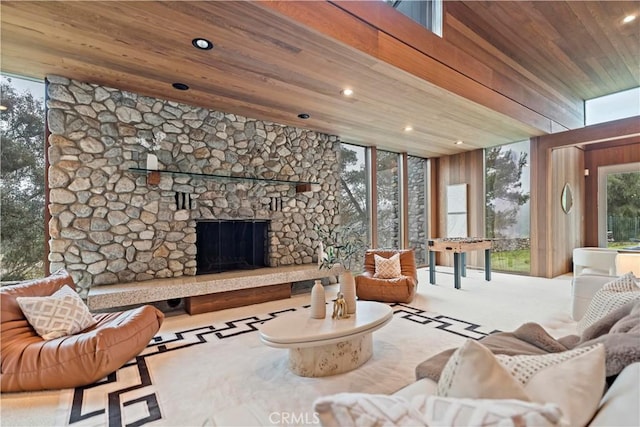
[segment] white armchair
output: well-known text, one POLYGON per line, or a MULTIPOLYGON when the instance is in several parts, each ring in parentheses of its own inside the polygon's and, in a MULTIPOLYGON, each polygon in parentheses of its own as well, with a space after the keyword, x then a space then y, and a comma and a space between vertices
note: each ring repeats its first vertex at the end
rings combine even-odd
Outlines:
POLYGON ((578 321, 583 317, 595 293, 607 283, 615 279, 615 276, 582 274, 573 278, 571 292, 571 316, 573 320, 578 321))
POLYGON ((616 257, 618 253, 616 250, 596 247, 584 247, 573 249, 573 266, 574 278, 582 274, 616 276, 616 257))

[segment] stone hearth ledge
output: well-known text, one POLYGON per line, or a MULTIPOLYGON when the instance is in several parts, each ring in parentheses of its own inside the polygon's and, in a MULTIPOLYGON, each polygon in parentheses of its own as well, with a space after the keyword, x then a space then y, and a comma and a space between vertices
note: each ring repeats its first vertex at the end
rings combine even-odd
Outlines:
POLYGON ((123 284, 92 286, 88 293, 87 304, 90 310, 103 310, 107 309, 187 297, 211 294, 244 289, 319 279, 341 274, 344 270, 341 266, 334 266, 331 270, 319 269, 316 264, 299 265, 256 269, 195 276, 182 276, 178 278, 157 279, 123 284))

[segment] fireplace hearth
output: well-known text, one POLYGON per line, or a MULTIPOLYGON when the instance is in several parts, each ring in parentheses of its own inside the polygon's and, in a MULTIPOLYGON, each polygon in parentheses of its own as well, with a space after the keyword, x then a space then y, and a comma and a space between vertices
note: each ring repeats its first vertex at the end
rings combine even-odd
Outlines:
POLYGON ((196 263, 197 275, 239 270, 251 270, 268 266, 268 235, 269 221, 263 220, 214 220, 212 221, 198 221, 196 225, 196 263))

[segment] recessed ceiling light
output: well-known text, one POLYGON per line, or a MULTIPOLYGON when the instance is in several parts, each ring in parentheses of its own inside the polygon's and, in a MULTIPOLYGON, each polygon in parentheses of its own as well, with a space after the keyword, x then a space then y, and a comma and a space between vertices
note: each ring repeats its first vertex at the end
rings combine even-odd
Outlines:
POLYGON ((459 145, 463 144, 463 141, 459 140, 455 142, 455 145, 459 145))
POLYGON ((635 20, 636 19, 636 15, 628 15, 623 19, 623 23, 629 23, 635 20))
POLYGON ((349 96, 353 95, 353 90, 349 88, 346 88, 341 91, 341 94, 348 97, 349 96))
POLYGON ((409 126, 405 126, 404 130, 405 132, 409 132, 413 130, 413 127, 408 125, 409 126))
POLYGON ((297 117, 301 119, 306 119, 310 118, 310 115, 306 113, 299 113, 297 117))
POLYGON ((175 82, 177 83, 173 83, 172 85, 175 89, 184 91, 189 89, 189 86, 183 83, 175 82))
POLYGON ((0 105, 0 111, 5 111, 9 108, 8 107, 4 105, 0 105))
POLYGON ((192 41, 192 45, 198 49, 205 50, 209 50, 213 48, 214 46, 212 42, 206 39, 202 38, 194 38, 192 41))

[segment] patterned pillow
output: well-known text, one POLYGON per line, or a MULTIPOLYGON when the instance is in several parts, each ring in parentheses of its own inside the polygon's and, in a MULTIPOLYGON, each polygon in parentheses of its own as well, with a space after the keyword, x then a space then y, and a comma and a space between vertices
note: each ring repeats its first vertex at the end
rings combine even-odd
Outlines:
POLYGON ((589 327, 608 314, 632 301, 640 299, 640 288, 636 282, 636 278, 631 271, 606 284, 595 293, 583 317, 579 322, 577 326, 577 331, 581 334, 589 327))
POLYGON ((28 321, 38 334, 45 340, 49 340, 77 333, 97 323, 85 304, 76 292, 66 285, 48 297, 17 297, 16 300, 28 321))
POLYGON ((387 259, 374 253, 375 269, 374 278, 388 279, 392 279, 401 277, 400 253, 398 253, 387 259))
POLYGON ((524 390, 533 402, 544 403, 552 402, 560 407, 570 425, 586 425, 595 413, 598 407, 605 388, 605 354, 604 345, 598 344, 593 346, 578 348, 563 352, 540 355, 520 355, 516 356, 496 355, 495 357, 510 373, 516 380, 524 386, 524 390))
POLYGON ((494 355, 480 343, 468 339, 450 358, 442 371, 438 385, 438 396, 445 397, 490 399, 514 399, 539 403, 553 403, 559 406, 570 425, 586 425, 597 409, 604 390, 605 382, 605 353, 603 344, 562 352, 539 355, 507 356, 503 355, 494 355))
POLYGON ((553 404, 540 404, 510 399, 471 399, 449 398, 434 396, 420 395, 412 398, 411 405, 424 415, 424 425, 433 426, 477 426, 524 427, 531 426, 540 427, 563 426, 562 413, 559 407, 553 404))
POLYGON ((469 339, 452 354, 442 371, 437 386, 437 395, 443 397, 470 398, 497 399, 514 399, 525 401, 531 400, 526 393, 523 385, 514 379, 509 372, 496 359, 489 349, 474 340, 469 339))
POLYGON ((563 426, 561 409, 551 403, 543 405, 515 400, 502 399, 498 400, 482 399, 459 399, 430 396, 423 394, 415 396, 410 402, 403 397, 357 393, 342 393, 320 398, 314 402, 314 409, 322 426, 432 426, 445 427, 449 426, 522 427, 532 426, 539 427, 548 427, 563 426))
POLYGON ((407 399, 398 396, 380 395, 360 393, 341 393, 319 398, 313 404, 315 411, 318 415, 321 425, 328 426, 427 426, 422 420, 422 415, 414 408, 410 404, 407 399))

